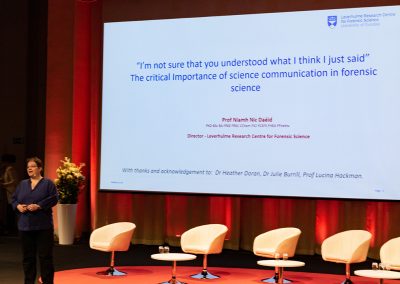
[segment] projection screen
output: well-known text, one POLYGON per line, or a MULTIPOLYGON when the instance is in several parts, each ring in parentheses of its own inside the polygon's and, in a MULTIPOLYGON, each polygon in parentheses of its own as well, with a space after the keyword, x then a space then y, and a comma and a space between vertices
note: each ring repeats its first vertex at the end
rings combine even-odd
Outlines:
POLYGON ((101 190, 237 195, 372 199, 377 200, 400 200, 400 110, 400 6, 378 7, 190 18, 104 23, 104 32, 100 185, 101 190))

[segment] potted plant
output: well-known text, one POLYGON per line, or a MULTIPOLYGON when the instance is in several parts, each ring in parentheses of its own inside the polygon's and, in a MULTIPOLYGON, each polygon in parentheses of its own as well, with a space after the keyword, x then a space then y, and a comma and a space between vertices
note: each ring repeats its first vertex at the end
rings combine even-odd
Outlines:
POLYGON ((57 207, 58 232, 59 244, 73 244, 75 229, 76 211, 79 193, 84 188, 85 182, 85 177, 82 172, 82 168, 85 166, 82 162, 79 166, 72 162, 70 158, 66 157, 61 162, 61 166, 57 168, 56 173, 57 173, 57 177, 54 182, 58 191, 59 199, 59 203, 57 207))

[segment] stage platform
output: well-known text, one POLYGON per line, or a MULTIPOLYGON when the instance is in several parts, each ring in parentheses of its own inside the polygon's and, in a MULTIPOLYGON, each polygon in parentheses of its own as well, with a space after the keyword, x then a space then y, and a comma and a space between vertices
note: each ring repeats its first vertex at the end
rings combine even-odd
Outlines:
MULTIPOLYGON (((171 275, 171 263, 151 259, 150 255, 158 252, 158 246, 140 245, 135 244, 130 247, 129 251, 116 253, 116 267, 126 269, 130 275, 111 279, 94 274, 110 262, 110 254, 90 249, 87 238, 75 244, 66 246, 55 245, 54 256, 57 284, 71 283, 75 284, 84 283, 121 283, 158 283, 169 279, 171 275)), ((206 281, 208 283, 261 283, 260 279, 273 275, 273 269, 257 265, 257 261, 263 258, 255 256, 251 251, 238 251, 225 249, 221 254, 211 255, 208 262, 211 272, 222 275, 222 279, 206 281)), ((321 255, 295 255, 293 259, 305 262, 305 266, 291 269, 287 271, 287 275, 300 283, 341 283, 344 277, 345 265, 322 261, 321 255)), ((23 277, 20 242, 18 236, 0 236, 0 283, 9 284, 18 284, 23 283, 23 277)), ((177 263, 177 277, 185 282, 194 283, 204 283, 205 281, 191 279, 189 275, 200 271, 203 257, 199 256, 196 260, 177 263)), ((365 262, 352 265, 351 270, 371 268, 371 262, 376 260, 369 259, 365 262)), ((353 276, 356 284, 378 283, 377 280, 358 277, 353 276)), ((180 248, 171 246, 171 252, 180 252, 180 248)), ((400 280, 396 281, 391 280, 384 283, 396 283, 400 284, 400 280)))
MULTIPOLYGON (((134 283, 155 284, 170 280, 171 274, 171 267, 165 266, 124 266, 117 269, 129 273, 125 276, 112 277, 95 275, 97 271, 105 270, 105 267, 84 268, 61 271, 56 272, 55 279, 55 283, 60 284, 85 284, 90 283, 103 284, 130 284, 134 283)), ((228 284, 263 283, 259 280, 273 275, 273 271, 268 269, 252 269, 236 268, 218 267, 210 268, 210 272, 222 277, 218 279, 208 280, 191 279, 189 275, 199 272, 199 269, 195 267, 181 266, 177 265, 177 280, 185 282, 189 284, 203 283, 228 284)), ((293 271, 285 271, 284 274, 288 279, 293 280, 293 284, 313 283, 314 284, 339 284, 344 280, 344 276, 340 275, 302 272, 293 271)), ((353 276, 352 279, 355 284, 368 284, 379 283, 379 280, 353 276)), ((385 284, 399 284, 400 280, 385 280, 385 284)))

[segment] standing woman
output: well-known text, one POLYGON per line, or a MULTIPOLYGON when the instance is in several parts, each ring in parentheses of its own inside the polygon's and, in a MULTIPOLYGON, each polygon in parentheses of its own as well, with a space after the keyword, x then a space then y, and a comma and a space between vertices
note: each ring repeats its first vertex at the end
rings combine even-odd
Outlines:
POLYGON ((56 188, 52 180, 42 177, 43 163, 38 157, 27 158, 27 171, 29 178, 21 181, 17 187, 12 199, 12 205, 18 216, 18 228, 21 236, 23 257, 23 267, 25 278, 25 284, 34 284, 36 279, 36 260, 38 255, 39 260, 41 277, 43 284, 54 284, 53 248, 54 242, 52 207, 56 205, 58 201, 58 197, 56 188))

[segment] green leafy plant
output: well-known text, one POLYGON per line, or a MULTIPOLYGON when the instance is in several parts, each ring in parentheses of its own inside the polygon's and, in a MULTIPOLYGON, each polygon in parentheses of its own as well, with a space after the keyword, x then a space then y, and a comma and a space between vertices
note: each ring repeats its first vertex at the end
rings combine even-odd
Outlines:
POLYGON ((54 182, 58 191, 59 199, 59 204, 76 204, 78 201, 78 195, 80 191, 84 189, 85 183, 85 177, 82 172, 82 168, 86 165, 81 162, 79 166, 72 162, 70 158, 66 157, 61 162, 61 166, 56 169, 57 177, 54 182))

